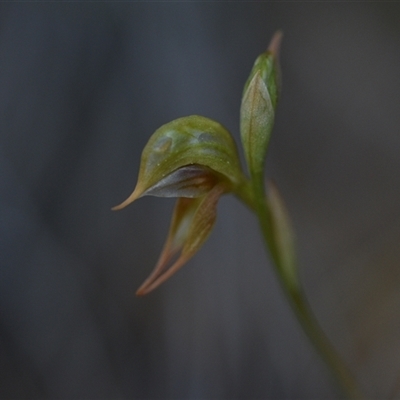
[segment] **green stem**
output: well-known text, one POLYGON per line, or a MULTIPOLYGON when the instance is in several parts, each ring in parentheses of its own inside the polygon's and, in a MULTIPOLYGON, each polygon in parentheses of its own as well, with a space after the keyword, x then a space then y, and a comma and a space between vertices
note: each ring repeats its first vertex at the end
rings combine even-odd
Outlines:
POLYGON ((274 241, 274 234, 272 228, 272 218, 266 200, 263 173, 261 172, 252 174, 252 178, 254 198, 254 209, 257 214, 266 245, 273 259, 275 268, 282 286, 288 298, 294 312, 297 318, 304 330, 316 349, 328 365, 339 384, 350 399, 363 399, 358 386, 352 374, 331 343, 319 325, 303 292, 299 286, 292 285, 285 276, 283 268, 281 267, 280 258, 276 246, 273 245, 274 241))

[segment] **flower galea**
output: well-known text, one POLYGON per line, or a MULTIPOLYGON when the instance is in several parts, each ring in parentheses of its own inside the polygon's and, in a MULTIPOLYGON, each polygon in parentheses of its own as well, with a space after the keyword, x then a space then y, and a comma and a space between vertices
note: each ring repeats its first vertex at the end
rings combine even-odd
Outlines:
POLYGON ((195 115, 177 119, 160 127, 150 138, 142 153, 138 181, 133 193, 122 203, 112 209, 118 211, 142 196, 174 197, 178 198, 174 211, 167 239, 158 261, 152 273, 137 291, 137 295, 146 295, 170 277, 188 261, 201 247, 210 234, 216 219, 216 210, 219 197, 228 192, 233 192, 240 196, 246 196, 247 179, 242 172, 235 143, 229 132, 219 123, 207 118, 195 115), (180 252, 178 258, 169 266, 171 259, 180 252))

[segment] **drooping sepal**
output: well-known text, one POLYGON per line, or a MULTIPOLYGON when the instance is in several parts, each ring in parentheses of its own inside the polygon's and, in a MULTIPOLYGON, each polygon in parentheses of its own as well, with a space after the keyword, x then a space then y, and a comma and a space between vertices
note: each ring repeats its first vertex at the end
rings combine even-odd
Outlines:
POLYGON ((267 189, 267 204, 271 217, 272 243, 268 244, 272 247, 272 252, 276 257, 275 261, 280 272, 285 281, 286 286, 297 290, 299 286, 295 244, 295 236, 288 213, 281 196, 275 184, 271 182, 268 182, 267 189))
POLYGON ((202 246, 210 234, 214 225, 216 218, 217 203, 220 197, 225 191, 225 187, 218 184, 206 194, 199 198, 179 198, 175 207, 168 236, 162 252, 156 266, 151 274, 141 286, 135 294, 141 296, 147 294, 156 288, 168 279, 184 265, 202 246), (171 260, 181 250, 180 255, 172 265, 168 267, 171 260))
POLYGON ((259 56, 255 62, 249 77, 245 85, 242 99, 240 121, 241 138, 248 167, 251 174, 257 173, 262 171, 275 117, 275 110, 280 92, 280 71, 278 57, 280 43, 282 34, 278 31, 274 36, 267 51, 259 56))

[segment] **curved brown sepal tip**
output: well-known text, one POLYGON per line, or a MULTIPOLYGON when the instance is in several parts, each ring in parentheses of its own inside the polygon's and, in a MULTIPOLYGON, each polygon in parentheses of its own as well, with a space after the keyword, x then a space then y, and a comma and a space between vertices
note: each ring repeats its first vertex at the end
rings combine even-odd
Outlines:
POLYGON ((124 208, 131 203, 136 200, 143 194, 141 188, 135 188, 134 192, 124 201, 120 204, 111 208, 112 211, 116 211, 124 208))
POLYGON ((140 297, 146 295, 155 289, 167 280, 179 270, 191 257, 190 255, 181 255, 171 267, 164 271, 161 270, 166 266, 162 265, 157 266, 153 272, 139 288, 136 293, 136 296, 140 297))

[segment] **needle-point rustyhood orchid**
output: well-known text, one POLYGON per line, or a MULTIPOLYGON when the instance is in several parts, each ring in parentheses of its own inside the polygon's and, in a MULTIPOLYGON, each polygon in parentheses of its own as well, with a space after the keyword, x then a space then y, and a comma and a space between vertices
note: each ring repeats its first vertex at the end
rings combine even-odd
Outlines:
POLYGON ((305 331, 332 369, 351 399, 362 399, 352 375, 335 351, 324 333, 319 327, 303 293, 298 275, 294 238, 289 218, 279 192, 274 184, 265 185, 264 169, 266 155, 275 117, 275 111, 280 93, 280 71, 278 57, 282 34, 278 31, 273 37, 268 49, 257 58, 244 87, 240 111, 240 135, 249 177, 242 173, 235 143, 228 131, 217 122, 201 116, 190 116, 175 120, 159 128, 151 137, 142 154, 138 181, 135 189, 128 199, 114 209, 121 209, 140 197, 147 195, 178 198, 173 215, 166 243, 153 272, 137 291, 137 295, 145 295, 165 281, 186 263, 201 247, 209 236, 216 219, 216 211, 218 200, 223 194, 231 192, 237 196, 257 215, 265 242, 268 248, 278 276, 294 310, 305 331))
POLYGON ((190 116, 177 119, 159 128, 152 136, 143 150, 138 181, 135 190, 121 205, 112 208, 117 211, 140 197, 147 195, 162 197, 178 197, 166 243, 154 271, 138 290, 137 295, 143 295, 154 289, 176 272, 180 268, 198 251, 210 234, 216 219, 217 203, 221 195, 227 192, 235 192, 240 196, 248 182, 241 170, 235 142, 228 131, 220 124, 210 119, 199 116, 190 116), (180 255, 168 269, 168 264, 174 255, 180 251, 180 255))

